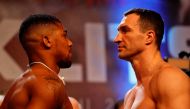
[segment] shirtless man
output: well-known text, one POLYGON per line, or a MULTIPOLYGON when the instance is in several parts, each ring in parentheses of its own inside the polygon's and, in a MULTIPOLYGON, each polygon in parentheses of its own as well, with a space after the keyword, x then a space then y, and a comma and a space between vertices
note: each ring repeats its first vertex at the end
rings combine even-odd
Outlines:
POLYGON ((118 34, 114 40, 114 42, 118 44, 118 54, 119 58, 129 61, 131 63, 136 75, 137 80, 137 84, 126 94, 124 102, 124 109, 190 109, 190 86, 189 77, 177 67, 170 65, 163 60, 160 53, 160 46, 164 31, 164 24, 162 19, 160 15, 154 11, 143 9, 132 9, 124 14, 124 16, 121 22, 118 27, 118 34))
POLYGON ((72 106, 67 95, 64 85, 62 81, 58 76, 60 68, 67 68, 71 66, 71 58, 72 54, 71 52, 72 42, 68 39, 67 35, 67 31, 62 24, 60 20, 53 16, 49 15, 35 14, 37 15, 32 15, 25 20, 22 24, 20 28, 19 35, 19 39, 23 47, 27 54, 29 61, 29 66, 28 70, 24 72, 21 76, 17 78, 11 87, 6 94, 3 102, 0 109, 72 109, 72 106))

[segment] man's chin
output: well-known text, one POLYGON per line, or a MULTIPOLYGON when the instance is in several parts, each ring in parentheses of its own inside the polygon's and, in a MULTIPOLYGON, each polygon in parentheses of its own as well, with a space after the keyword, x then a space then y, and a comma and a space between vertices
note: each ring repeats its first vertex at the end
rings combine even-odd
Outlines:
POLYGON ((124 59, 124 56, 120 54, 118 54, 118 56, 120 59, 124 59))
POLYGON ((66 61, 68 62, 63 62, 59 63, 59 67, 62 68, 67 68, 71 67, 72 63, 71 61, 66 61))
POLYGON ((118 56, 120 59, 129 61, 129 57, 125 55, 126 56, 122 55, 119 54, 118 56))

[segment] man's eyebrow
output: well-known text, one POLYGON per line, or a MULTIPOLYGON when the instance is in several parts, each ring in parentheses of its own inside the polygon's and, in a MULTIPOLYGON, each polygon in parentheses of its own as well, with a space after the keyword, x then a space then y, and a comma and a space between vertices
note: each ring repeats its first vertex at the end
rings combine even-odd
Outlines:
POLYGON ((122 25, 118 26, 117 30, 119 31, 124 29, 127 30, 131 30, 131 28, 129 26, 125 25, 122 25))

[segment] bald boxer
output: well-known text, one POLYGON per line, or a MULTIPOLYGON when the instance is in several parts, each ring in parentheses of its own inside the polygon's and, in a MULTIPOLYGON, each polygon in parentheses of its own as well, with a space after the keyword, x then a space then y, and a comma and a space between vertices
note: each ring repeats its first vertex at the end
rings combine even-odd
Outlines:
POLYGON ((167 63, 162 59, 160 52, 160 47, 162 39, 164 32, 164 23, 160 15, 153 11, 145 9, 132 9, 125 13, 123 18, 120 23, 118 27, 118 34, 113 41, 118 44, 118 57, 131 63, 136 75, 137 80, 137 84, 126 94, 124 102, 124 109, 190 109, 190 84, 189 77, 183 72, 178 68, 167 63))
POLYGON ((29 62, 28 69, 21 75, 17 78, 10 88, 6 94, 0 109, 72 109, 72 106, 66 92, 64 85, 62 81, 58 76, 60 68, 67 68, 71 66, 71 57, 72 55, 71 51, 72 47, 72 43, 67 36, 67 31, 61 21, 55 17, 50 15, 36 14, 37 15, 32 15, 25 19, 20 28, 19 35, 19 39, 23 47, 27 54, 29 62))

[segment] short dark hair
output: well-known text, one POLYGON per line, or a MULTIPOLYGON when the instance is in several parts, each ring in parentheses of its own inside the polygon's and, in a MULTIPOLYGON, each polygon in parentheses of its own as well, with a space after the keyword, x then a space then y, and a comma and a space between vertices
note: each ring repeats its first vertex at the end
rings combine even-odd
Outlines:
POLYGON ((156 37, 156 42, 159 49, 160 49, 161 44, 164 32, 164 22, 162 18, 159 13, 156 12, 151 10, 139 8, 134 8, 136 9, 132 9, 124 13, 126 14, 123 15, 127 16, 127 15, 135 13, 135 14, 139 15, 140 19, 139 17, 139 24, 141 28, 140 28, 142 32, 144 32, 149 29, 153 29, 155 31, 156 37))
POLYGON ((35 15, 31 15, 25 19, 22 23, 20 27, 19 34, 19 39, 22 45, 24 42, 24 38, 26 37, 25 34, 30 27, 36 25, 50 24, 54 24, 61 23, 61 21, 57 18, 55 16, 44 14, 33 14, 35 15))

